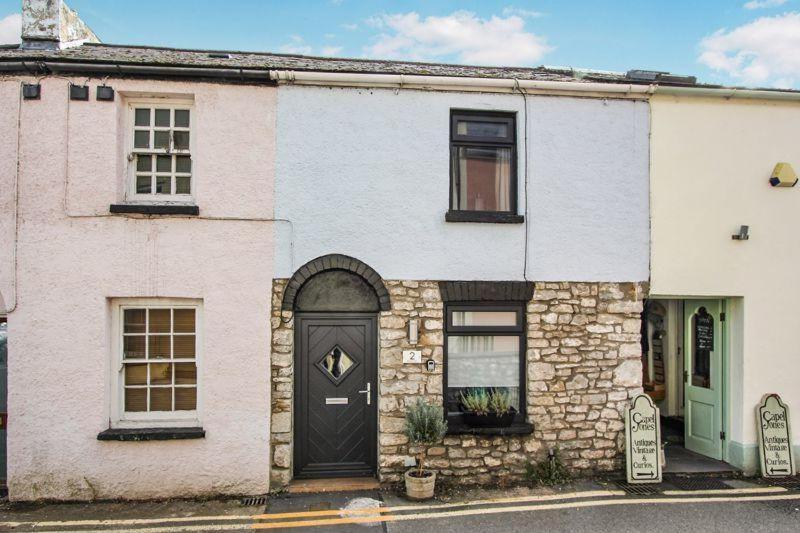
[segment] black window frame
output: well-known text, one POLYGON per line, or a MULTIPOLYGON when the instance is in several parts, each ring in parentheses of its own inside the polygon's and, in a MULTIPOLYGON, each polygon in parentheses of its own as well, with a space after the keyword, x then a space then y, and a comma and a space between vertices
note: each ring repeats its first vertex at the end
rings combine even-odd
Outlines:
POLYGON ((519 408, 514 419, 514 425, 518 426, 527 423, 527 364, 526 303, 511 301, 492 301, 490 302, 459 302, 445 303, 444 308, 445 322, 444 326, 443 367, 443 398, 444 414, 448 422, 448 433, 465 433, 470 432, 463 422, 463 415, 456 413, 450 414, 448 408, 449 386, 448 382, 449 336, 454 335, 462 336, 466 335, 479 336, 503 334, 517 335, 519 339, 519 408), (453 326, 452 321, 453 311, 515 311, 517 315, 517 326, 453 326))
POLYGON ((483 111, 473 110, 451 109, 450 118, 450 152, 449 175, 449 200, 448 209, 445 219, 450 222, 522 223, 525 218, 518 214, 518 174, 516 120, 517 116, 516 112, 483 111), (489 211, 463 210, 458 208, 459 202, 458 190, 461 182, 459 167, 456 163, 458 149, 463 147, 486 148, 510 148, 511 152, 510 172, 509 211, 489 211), (463 135, 457 134, 457 126, 459 121, 482 122, 500 124, 505 124, 508 129, 508 135, 504 138, 463 135))

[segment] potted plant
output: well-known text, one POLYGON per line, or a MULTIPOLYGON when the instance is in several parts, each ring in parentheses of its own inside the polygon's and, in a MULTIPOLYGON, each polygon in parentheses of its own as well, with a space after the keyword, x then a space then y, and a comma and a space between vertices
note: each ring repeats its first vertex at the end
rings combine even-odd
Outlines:
POLYGON ((488 389, 478 388, 469 390, 465 393, 461 392, 461 408, 463 412, 463 419, 466 424, 473 427, 507 427, 512 424, 517 410, 511 404, 510 395, 507 391, 496 389, 488 389))
POLYGON ((444 418, 442 407, 428 403, 422 399, 418 399, 414 404, 409 407, 406 414, 405 433, 409 440, 409 445, 421 447, 417 457, 417 467, 406 472, 405 477, 406 493, 409 498, 417 500, 424 500, 433 497, 436 475, 434 471, 424 469, 427 447, 440 442, 446 434, 447 424, 444 418))

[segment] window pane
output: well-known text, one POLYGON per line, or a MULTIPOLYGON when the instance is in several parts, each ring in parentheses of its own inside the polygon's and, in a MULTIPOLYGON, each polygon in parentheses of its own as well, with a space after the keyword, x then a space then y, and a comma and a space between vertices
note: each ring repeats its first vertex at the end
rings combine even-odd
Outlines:
POLYGON ((194 335, 178 335, 174 337, 174 358, 195 358, 195 349, 196 343, 194 335))
MULTIPOLYGON (((519 336, 467 336, 449 335, 448 340, 447 369, 448 388, 456 389, 463 388, 485 388, 506 389, 511 395, 512 405, 519 411, 520 360, 519 355, 519 336)), ((457 403, 452 405, 453 400, 458 400, 458 390, 448 390, 448 409, 457 411, 457 403)))
POLYGON ((147 388, 139 388, 137 389, 125 388, 125 411, 134 412, 147 411, 147 388))
POLYGON ((174 331, 177 333, 191 333, 195 332, 195 309, 174 309, 174 331))
POLYGON ((152 157, 149 155, 137 155, 136 170, 139 172, 147 172, 151 171, 152 165, 152 157))
POLYGON ((124 309, 124 333, 145 333, 145 317, 146 309, 124 309))
POLYGON ((138 175, 136 179, 136 194, 151 194, 152 177, 149 175, 138 175))
POLYGON ((150 384, 155 385, 163 385, 172 384, 172 365, 169 363, 160 363, 156 364, 150 364, 150 384))
POLYGON ((170 109, 155 109, 155 127, 170 127, 170 109))
POLYGON ((156 176, 156 194, 172 194, 171 189, 171 176, 156 176))
POLYGON ((453 171, 458 173, 459 178, 456 182, 458 203, 457 209, 461 210, 482 211, 511 211, 511 148, 481 147, 458 147, 457 152, 457 158, 453 171))
POLYGON ((154 134, 154 148, 165 149, 169 148, 169 131, 155 131, 154 134))
POLYGON ((463 135, 490 138, 496 138, 501 139, 509 137, 508 123, 473 121, 458 121, 457 126, 457 135, 463 135))
POLYGON ((190 113, 189 110, 175 110, 175 122, 174 127, 189 127, 189 117, 190 113))
POLYGON ((150 108, 137 108, 135 111, 135 126, 150 126, 150 108))
POLYGON ((189 150, 189 131, 174 131, 173 133, 174 145, 175 149, 182 150, 189 150))
POLYGON ((156 168, 157 172, 172 172, 172 156, 157 156, 156 168))
POLYGON ((137 335, 133 336, 125 336, 123 339, 123 354, 124 358, 129 359, 145 358, 145 343, 146 337, 143 335, 137 335))
POLYGON ((165 388, 150 388, 150 411, 172 411, 172 388, 167 387, 165 388))
POLYGON ((514 311, 452 311, 452 322, 453 326, 517 326, 517 313, 514 311))
POLYGON ((193 387, 187 388, 175 388, 175 411, 190 410, 196 410, 196 388, 193 387))
POLYGON ((147 385, 147 364, 127 364, 124 366, 125 370, 125 385, 147 385))
POLYGON ((149 333, 169 333, 171 330, 171 309, 149 309, 149 333))
POLYGON ((188 156, 176 156, 176 172, 187 173, 191 173, 191 158, 188 156))
POLYGON ((171 337, 168 335, 152 335, 148 337, 149 349, 149 358, 170 358, 170 344, 171 337))
POLYGON ((143 148, 145 149, 150 147, 150 131, 135 131, 134 136, 134 148, 143 148))
POLYGON ((175 376, 175 384, 183 385, 196 383, 196 365, 193 363, 176 363, 174 368, 175 376))
POLYGON ((190 182, 192 180, 188 177, 176 177, 176 189, 175 194, 191 194, 190 186, 190 182))

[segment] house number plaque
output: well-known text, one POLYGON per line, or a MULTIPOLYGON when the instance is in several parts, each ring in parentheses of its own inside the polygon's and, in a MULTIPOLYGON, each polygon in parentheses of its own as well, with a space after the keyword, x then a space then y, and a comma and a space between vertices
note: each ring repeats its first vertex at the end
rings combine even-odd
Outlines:
POLYGON ((791 439, 791 433, 789 409, 781 400, 777 394, 766 394, 756 409, 760 466, 763 477, 767 478, 793 476, 796 469, 791 439))
POLYGON ((653 403, 650 397, 644 394, 640 394, 634 398, 625 411, 626 439, 626 463, 627 479, 629 483, 659 483, 662 479, 660 422, 659 410, 653 403))

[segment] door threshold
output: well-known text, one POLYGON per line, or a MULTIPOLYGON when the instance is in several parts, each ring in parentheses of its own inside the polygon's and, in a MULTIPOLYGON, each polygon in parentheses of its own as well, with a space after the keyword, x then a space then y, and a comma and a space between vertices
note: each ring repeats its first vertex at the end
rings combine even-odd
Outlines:
POLYGON ((665 449, 666 461, 666 465, 663 470, 664 474, 678 474, 682 475, 693 474, 713 475, 736 474, 742 472, 735 467, 722 461, 707 457, 691 451, 680 445, 667 445, 665 449))
POLYGON ((312 479, 297 479, 290 482, 286 491, 290 494, 323 493, 336 492, 366 491, 379 489, 380 485, 378 479, 367 477, 354 477, 352 478, 334 478, 312 479))

